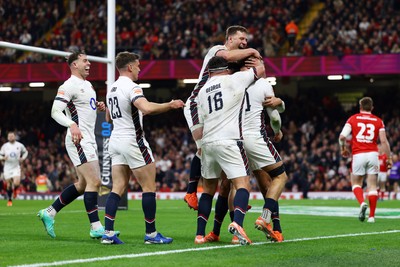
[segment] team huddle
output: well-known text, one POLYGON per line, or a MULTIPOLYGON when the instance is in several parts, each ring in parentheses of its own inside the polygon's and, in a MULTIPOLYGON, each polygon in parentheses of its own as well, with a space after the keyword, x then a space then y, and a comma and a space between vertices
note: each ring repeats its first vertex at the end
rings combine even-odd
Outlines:
MULTIPOLYGON (((144 136, 143 115, 156 114, 182 108, 188 125, 198 149, 192 160, 189 185, 184 199, 190 208, 197 210, 197 230, 193 243, 200 244, 219 241, 222 223, 229 210, 230 221, 228 228, 233 244, 248 245, 252 243, 243 226, 245 215, 249 208, 250 174, 254 175, 264 199, 263 210, 254 223, 254 227, 262 232, 272 242, 284 242, 279 213, 279 200, 288 178, 281 157, 272 142, 278 142, 283 138, 280 113, 285 111, 285 103, 275 95, 273 89, 267 80, 263 61, 258 51, 247 47, 247 29, 241 26, 231 26, 226 31, 225 44, 213 46, 208 52, 204 59, 198 82, 186 102, 178 100, 162 103, 151 102, 146 99, 140 86, 136 83, 140 70, 139 56, 129 52, 120 52, 115 59, 119 77, 111 86, 107 94, 105 103, 96 100, 96 93, 90 82, 86 80, 90 70, 90 63, 84 52, 78 51, 70 54, 67 60, 72 76, 59 87, 51 112, 52 118, 68 129, 65 141, 66 150, 76 169, 78 181, 64 189, 52 205, 39 211, 38 215, 48 235, 55 239, 55 216, 67 205, 82 195, 90 224, 89 237, 101 239, 101 244, 124 244, 114 227, 119 201, 126 190, 131 174, 137 179, 142 188, 142 207, 145 224, 144 244, 168 244, 173 242, 173 238, 162 235, 156 228, 156 169, 152 151, 144 136), (113 188, 107 199, 105 209, 104 226, 100 221, 97 204, 98 191, 101 186, 97 147, 94 134, 97 111, 106 111, 106 120, 113 124, 109 147, 112 165, 113 188), (219 185, 219 190, 215 208, 214 226, 210 233, 206 233, 206 226, 211 212, 213 199, 219 185), (203 194, 197 199, 197 186, 201 176, 203 180, 203 194), (268 138, 266 120, 267 116, 274 135, 268 138)), ((352 134, 352 180, 353 191, 360 205, 359 219, 364 222, 367 208, 362 187, 363 180, 366 175, 370 210, 368 222, 373 223, 378 196, 377 187, 377 175, 379 171, 378 140, 386 157, 386 164, 389 169, 392 163, 390 149, 382 120, 371 114, 373 103, 371 98, 365 97, 360 100, 360 113, 349 118, 340 135, 339 141, 343 158, 351 156, 345 140, 352 134)), ((8 137, 9 142, 1 148, 0 159, 8 161, 13 156, 14 167, 7 170, 6 180, 10 182, 8 191, 10 204, 12 188, 18 186, 20 173, 10 171, 19 168, 18 160, 23 160, 27 155, 26 149, 16 141, 11 132, 8 137), (18 153, 6 152, 18 147, 18 153)))

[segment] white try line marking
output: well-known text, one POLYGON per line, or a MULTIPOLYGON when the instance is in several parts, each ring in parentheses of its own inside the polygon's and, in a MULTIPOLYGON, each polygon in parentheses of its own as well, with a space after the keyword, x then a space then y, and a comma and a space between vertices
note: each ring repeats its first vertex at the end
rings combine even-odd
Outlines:
MULTIPOLYGON (((32 215, 36 216, 38 214, 39 210, 32 212, 27 212, 11 213, 13 212, 7 213, 2 213, 1 212, 0 217, 5 216, 3 217, 10 216, 17 216, 32 215)), ((62 213, 82 213, 86 214, 86 212, 83 208, 82 210, 72 210, 62 211, 62 213)))
MULTIPOLYGON (((338 217, 357 217, 359 212, 359 207, 338 207, 316 206, 280 206, 280 214, 303 215, 321 216, 338 217)), ((400 219, 400 209, 390 208, 379 208, 379 206, 376 210, 375 218, 396 219, 400 219)), ((253 207, 247 212, 256 213, 262 213, 262 207, 253 207)), ((369 215, 369 208, 365 214, 369 215)))
MULTIPOLYGON (((225 245, 223 246, 218 246, 202 247, 186 249, 172 250, 154 252, 134 254, 116 255, 112 256, 98 257, 85 259, 81 259, 61 261, 43 263, 29 264, 8 266, 11 267, 35 267, 54 266, 58 266, 70 264, 74 264, 92 262, 107 261, 117 259, 134 258, 163 255, 174 254, 189 252, 198 251, 202 251, 227 248, 240 247, 240 245, 225 245)), ((364 233, 346 234, 330 236, 325 236, 305 238, 301 238, 289 240, 285 240, 284 243, 293 242, 298 242, 314 240, 329 239, 360 236, 400 233, 400 230, 391 230, 388 231, 364 233)), ((265 242, 258 242, 251 244, 254 245, 276 244, 277 243, 265 242)))

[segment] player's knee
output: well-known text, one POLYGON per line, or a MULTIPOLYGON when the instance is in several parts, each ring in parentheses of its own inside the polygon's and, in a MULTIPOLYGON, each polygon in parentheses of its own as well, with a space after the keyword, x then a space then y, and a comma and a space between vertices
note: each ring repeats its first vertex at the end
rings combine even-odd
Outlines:
POLYGON ((78 193, 81 195, 85 192, 86 184, 86 183, 83 184, 79 182, 75 183, 74 185, 78 193))
POLYGON ((223 197, 228 197, 229 195, 230 190, 231 186, 231 184, 229 180, 227 178, 226 180, 222 180, 220 186, 219 195, 221 195, 223 197))
POLYGON ((99 179, 95 179, 91 182, 92 186, 93 186, 97 188, 100 188, 101 184, 101 181, 99 179))
POLYGON ((156 183, 154 182, 145 181, 145 182, 140 183, 143 192, 155 192, 156 190, 156 183))

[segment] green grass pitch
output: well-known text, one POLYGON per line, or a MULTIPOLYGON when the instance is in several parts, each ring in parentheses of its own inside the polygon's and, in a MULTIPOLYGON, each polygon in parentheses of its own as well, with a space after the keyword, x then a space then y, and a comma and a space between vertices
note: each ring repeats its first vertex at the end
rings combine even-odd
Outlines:
MULTIPOLYGON (((244 227, 248 235, 254 244, 250 246, 229 245, 232 237, 227 230, 229 220, 227 215, 222 227, 220 242, 201 245, 194 245, 196 229, 197 212, 188 209, 186 204, 181 200, 158 200, 157 205, 156 227, 161 233, 174 238, 174 242, 169 245, 145 245, 143 241, 144 233, 144 223, 141 202, 136 200, 129 201, 129 209, 125 211, 118 211, 114 228, 121 231, 121 238, 126 244, 118 246, 114 245, 108 246, 100 244, 99 240, 90 239, 88 218, 84 210, 83 201, 77 200, 62 210, 56 217, 55 231, 57 235, 56 239, 52 239, 45 233, 43 225, 36 215, 39 209, 47 207, 52 201, 33 201, 15 200, 13 207, 6 207, 6 200, 1 200, 0 205, 0 224, 2 231, 0 238, 0 266, 156 266, 316 266, 400 266, 400 202, 395 200, 378 202, 376 224, 358 222, 358 203, 354 200, 280 200, 281 223, 285 239, 284 243, 272 243, 266 240, 265 236, 254 228, 254 222, 259 215, 263 204, 262 201, 249 200, 253 207, 246 215, 244 227)), ((207 228, 207 233, 212 230, 214 212, 211 212, 207 228)), ((104 222, 104 211, 99 212, 102 223, 104 222)))

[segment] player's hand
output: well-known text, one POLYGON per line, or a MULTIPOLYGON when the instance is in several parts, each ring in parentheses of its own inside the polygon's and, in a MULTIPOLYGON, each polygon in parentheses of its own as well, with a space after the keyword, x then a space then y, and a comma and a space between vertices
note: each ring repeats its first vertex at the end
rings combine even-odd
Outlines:
POLYGON ((276 144, 277 143, 281 141, 283 137, 283 134, 281 130, 279 132, 274 135, 273 140, 276 144))
POLYGON ((253 56, 258 59, 262 60, 262 59, 261 55, 258 50, 251 48, 253 51, 252 50, 253 54, 252 56, 253 56))
POLYGON ((182 108, 186 105, 185 104, 182 100, 178 99, 179 100, 171 100, 170 105, 171 109, 177 109, 182 108))
POLYGON ((252 57, 245 59, 245 67, 249 68, 258 66, 258 65, 262 64, 259 58, 252 57))
POLYGON ((386 163, 387 169, 391 169, 393 164, 392 159, 390 158, 386 160, 386 163))
POLYGON ((345 158, 351 157, 350 156, 350 152, 345 148, 341 150, 341 155, 345 158))
POLYGON ((70 126, 70 130, 72 139, 72 141, 75 145, 80 143, 80 142, 83 138, 82 134, 78 126, 75 123, 70 126))
POLYGON ((264 101, 263 102, 263 107, 266 107, 275 108, 282 104, 282 100, 281 99, 274 96, 268 96, 270 97, 265 97, 264 101))
POLYGON ((105 111, 106 110, 106 106, 104 102, 100 101, 96 101, 96 105, 97 109, 101 111, 105 111))

